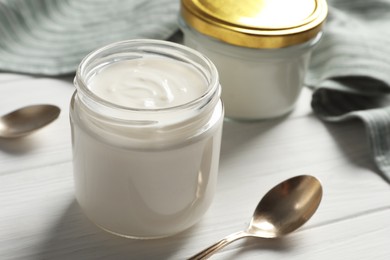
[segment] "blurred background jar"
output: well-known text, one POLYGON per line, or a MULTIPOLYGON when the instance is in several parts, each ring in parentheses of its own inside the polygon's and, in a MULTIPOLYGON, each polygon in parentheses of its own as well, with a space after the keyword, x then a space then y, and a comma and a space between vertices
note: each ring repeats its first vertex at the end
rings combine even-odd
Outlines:
POLYGON ((236 119, 253 120, 273 118, 287 114, 293 109, 302 89, 304 76, 307 70, 312 50, 319 41, 322 34, 321 30, 327 14, 327 4, 325 0, 244 0, 240 1, 206 0, 181 0, 181 15, 179 23, 184 35, 184 44, 200 51, 210 58, 214 63, 219 71, 222 88, 222 99, 225 105, 225 116, 236 119))

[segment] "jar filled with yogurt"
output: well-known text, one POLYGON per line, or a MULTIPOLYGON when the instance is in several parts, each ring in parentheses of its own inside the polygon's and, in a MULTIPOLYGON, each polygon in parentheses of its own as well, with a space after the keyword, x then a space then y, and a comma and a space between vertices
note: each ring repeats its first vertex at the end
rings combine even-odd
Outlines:
POLYGON ((100 227, 114 234, 134 238, 154 238, 168 236, 179 232, 195 224, 210 206, 215 191, 218 171, 222 125, 224 112, 220 96, 220 86, 217 70, 211 61, 200 53, 184 46, 168 42, 152 40, 131 40, 112 44, 90 53, 80 64, 75 79, 76 90, 71 100, 70 115, 72 134, 75 192, 78 203, 89 218, 100 227))
POLYGON ((181 0, 181 16, 179 20, 180 27, 184 33, 184 44, 202 52, 212 60, 219 71, 222 88, 222 97, 225 107, 226 116, 237 119, 252 120, 273 118, 284 115, 292 110, 300 94, 312 50, 321 38, 321 28, 327 14, 327 7, 326 0, 247 0, 235 1, 213 0, 181 0))

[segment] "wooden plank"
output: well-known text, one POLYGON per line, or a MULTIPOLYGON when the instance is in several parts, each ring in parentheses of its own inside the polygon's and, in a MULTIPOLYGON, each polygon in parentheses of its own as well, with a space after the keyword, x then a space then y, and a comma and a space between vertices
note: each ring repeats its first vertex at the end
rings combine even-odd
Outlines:
POLYGON ((1 74, 0 72, 0 88, 3 84, 4 83, 14 81, 26 80, 30 80, 37 77, 35 77, 30 75, 20 74, 10 73, 6 73, 2 72, 1 74))
POLYGON ((304 90, 296 110, 282 119, 253 122, 225 121, 222 145, 220 171, 216 197, 210 209, 199 223, 185 232, 169 238, 149 241, 123 239, 101 231, 85 218, 74 199, 71 154, 70 131, 68 116, 69 99, 74 90, 70 77, 62 79, 23 77, 8 78, 0 73, 0 114, 22 105, 44 102, 48 102, 61 106, 62 112, 57 121, 33 135, 18 141, 0 140, 0 259, 184 259, 230 233, 246 228, 255 207, 262 196, 271 188, 282 180, 298 174, 312 174, 320 179, 324 188, 324 196, 318 212, 304 227, 284 241, 242 241, 231 245, 213 259, 367 259, 371 257, 378 259, 387 259, 390 254, 387 244, 390 238, 390 190, 387 183, 381 179, 372 161, 362 124, 356 120, 340 124, 325 124, 312 115, 310 108, 310 91, 304 90))
POLYGON ((0 95, 1 99, 0 106, 0 114, 4 114, 23 106, 41 103, 47 103, 57 105, 62 109, 59 118, 48 126, 25 138, 10 140, 4 139, 0 139, 0 175, 14 172, 20 170, 43 166, 55 163, 67 161, 71 160, 71 147, 69 117, 69 104, 71 96, 74 91, 74 87, 70 82, 56 79, 38 78, 32 78, 29 80, 21 80, 9 82, 2 84, 0 88, 0 95))
MULTIPOLYGON (((174 237, 161 240, 145 241, 137 241, 118 238, 99 230, 84 217, 73 198, 72 166, 70 162, 20 172, 8 175, 0 176, 0 231, 0 239, 1 257, 13 256, 17 258, 76 259, 93 259, 98 256, 113 258, 158 259, 163 256, 167 259, 181 259, 188 256, 227 234, 245 228, 260 197, 270 188, 290 173, 270 175, 256 175, 237 178, 233 185, 221 176, 215 200, 212 206, 199 224, 187 231, 174 237)), ((325 193, 323 202, 314 218, 301 231, 310 234, 311 230, 324 229, 328 232, 323 235, 323 240, 331 240, 332 226, 337 222, 348 223, 348 219, 355 219, 389 208, 389 189, 384 183, 369 171, 352 166, 348 168, 341 166, 342 171, 346 173, 357 170, 357 177, 345 183, 347 177, 341 173, 330 178, 323 178, 325 193)), ((309 255, 313 247, 304 242, 293 255, 309 255)), ((388 223, 387 216, 376 220, 380 226, 388 223)), ((347 228, 359 231, 361 223, 357 221, 358 225, 347 228)), ((356 236, 347 232, 346 238, 356 236)), ((321 177, 326 177, 328 172, 323 172, 321 177)), ((336 226, 338 232, 345 230, 336 226)), ((327 256, 330 252, 326 251, 321 253, 327 256)), ((372 247, 381 247, 376 243, 372 247)), ((375 231, 378 226, 373 226, 375 231)))
POLYGON ((273 240, 251 239, 231 245, 227 248, 213 257, 213 259, 297 259, 314 259, 318 260, 341 259, 376 259, 385 260, 389 258, 390 254, 390 247, 387 245, 390 238, 390 208, 369 213, 342 221, 321 225, 308 229, 301 230, 281 240, 273 240))

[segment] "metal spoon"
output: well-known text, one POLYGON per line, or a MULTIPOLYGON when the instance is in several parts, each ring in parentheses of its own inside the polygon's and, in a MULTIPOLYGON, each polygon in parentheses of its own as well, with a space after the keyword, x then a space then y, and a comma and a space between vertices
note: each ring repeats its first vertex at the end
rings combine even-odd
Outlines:
POLYGON ((300 227, 309 220, 319 206, 322 196, 322 188, 320 183, 315 177, 307 175, 301 175, 289 179, 282 182, 270 190, 261 200, 255 210, 251 221, 247 230, 234 233, 228 236, 197 254, 188 259, 195 260, 206 259, 222 248, 234 241, 246 237, 273 238, 278 238, 288 234, 300 227))
POLYGON ((5 115, 0 118, 0 138, 16 138, 25 136, 47 125, 56 119, 60 113, 60 109, 56 106, 44 104, 38 105, 27 106, 16 110, 5 115))

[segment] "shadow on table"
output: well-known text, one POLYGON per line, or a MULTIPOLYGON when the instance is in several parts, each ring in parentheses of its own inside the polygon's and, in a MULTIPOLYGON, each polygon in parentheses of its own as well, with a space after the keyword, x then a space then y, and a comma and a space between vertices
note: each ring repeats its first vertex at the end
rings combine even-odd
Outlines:
MULTIPOLYGON (((240 249, 235 251, 231 253, 230 252, 223 256, 223 259, 229 260, 240 259, 245 259, 245 255, 246 255, 252 251, 260 258, 262 253, 269 256, 269 252, 274 252, 280 255, 286 254, 286 256, 296 248, 298 243, 291 236, 288 237, 277 239, 248 238, 244 240, 241 244, 240 249)), ((228 248, 224 249, 228 251, 228 248)))
POLYGON ((189 237, 188 233, 191 229, 169 238, 148 240, 136 240, 119 237, 108 233, 98 228, 87 219, 76 202, 75 199, 70 205, 58 223, 49 232, 48 239, 41 245, 37 259, 69 259, 76 260, 81 259, 85 260, 92 259, 169 259, 186 241, 186 237, 189 237))
POLYGON ((29 135, 28 137, 14 139, 10 139, 0 138, 0 151, 6 152, 6 153, 14 155, 22 155, 29 152, 33 150, 38 146, 37 143, 33 137, 32 139, 29 135))
POLYGON ((245 149, 246 145, 250 144, 254 139, 259 138, 263 135, 265 135, 274 128, 286 120, 288 115, 283 117, 270 120, 244 121, 238 121, 227 119, 225 119, 223 129, 222 141, 221 146, 221 161, 226 160, 231 157, 234 157, 236 153, 240 153, 240 150, 245 149))

